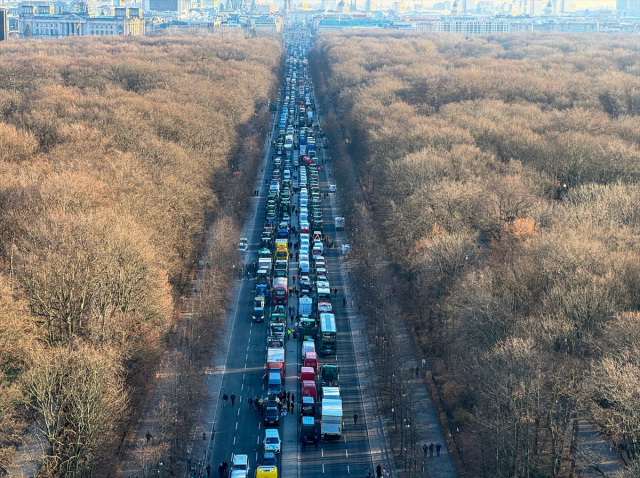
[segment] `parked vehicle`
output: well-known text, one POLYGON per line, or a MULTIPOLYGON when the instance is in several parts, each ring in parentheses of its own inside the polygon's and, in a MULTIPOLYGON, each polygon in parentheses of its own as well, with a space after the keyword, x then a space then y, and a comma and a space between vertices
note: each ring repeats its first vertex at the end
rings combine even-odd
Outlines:
POLYGON ((281 450, 281 439, 280 441, 279 433, 277 429, 266 429, 263 442, 263 447, 265 452, 269 451, 279 454, 281 450))
POLYGON ((339 367, 334 364, 325 364, 322 365, 320 374, 321 378, 321 385, 326 386, 338 386, 339 378, 339 367))
POLYGON ((279 426, 280 422, 280 414, 278 410, 277 403, 275 400, 268 400, 265 402, 264 421, 264 426, 279 426))
POLYGON ((322 399, 321 426, 321 440, 338 439, 341 437, 342 427, 342 415, 343 417, 342 402, 340 399, 322 399))
POLYGON ((315 381, 306 380, 301 382, 301 386, 302 396, 308 396, 313 397, 314 400, 317 400, 317 388, 315 382, 315 381))
POLYGON ((303 416, 301 420, 300 438, 306 437, 309 444, 315 444, 318 437, 316 429, 315 418, 310 416, 303 416))

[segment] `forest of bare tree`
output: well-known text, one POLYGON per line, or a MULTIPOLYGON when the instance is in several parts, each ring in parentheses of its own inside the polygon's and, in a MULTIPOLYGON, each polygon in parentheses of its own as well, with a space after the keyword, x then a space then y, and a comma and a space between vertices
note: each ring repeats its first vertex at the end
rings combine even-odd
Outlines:
MULTIPOLYGON (((48 444, 38 476, 104 476, 114 467, 114 454, 146 393, 146 387, 176 325, 184 286, 188 284, 206 225, 225 215, 214 242, 222 261, 233 261, 238 232, 261 151, 271 102, 275 97, 282 62, 280 44, 274 39, 233 39, 202 35, 146 38, 104 37, 6 43, 0 47, 0 307, 0 472, 20 473, 11 463, 28 427, 48 444)), ((231 262, 220 265, 210 276, 222 276, 208 309, 220 312, 231 273, 231 262)), ((204 323, 199 326, 212 337, 216 333, 204 323)))
MULTIPOLYGON (((569 477, 577 473, 577 420, 588 419, 617 447, 632 476, 637 476, 640 448, 640 207, 640 46, 634 37, 610 35, 515 34, 466 39, 452 36, 356 33, 322 35, 311 60, 318 65, 314 73, 330 122, 335 108, 336 127, 328 132, 335 145, 341 129, 380 242, 376 257, 390 260, 405 321, 413 333, 421 356, 428 357, 445 404, 446 418, 463 455, 462 476, 569 477)), ((371 254, 372 241, 353 230, 355 257, 371 254)))

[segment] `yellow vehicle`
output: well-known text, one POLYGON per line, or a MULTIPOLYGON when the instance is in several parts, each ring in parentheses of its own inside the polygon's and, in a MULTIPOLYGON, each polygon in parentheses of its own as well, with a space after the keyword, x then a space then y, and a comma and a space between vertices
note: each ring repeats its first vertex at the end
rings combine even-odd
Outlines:
POLYGON ((278 478, 278 470, 276 466, 257 466, 255 474, 255 478, 278 478))
POLYGON ((275 255, 277 260, 288 260, 289 256, 288 249, 288 239, 276 239, 276 250, 275 255))

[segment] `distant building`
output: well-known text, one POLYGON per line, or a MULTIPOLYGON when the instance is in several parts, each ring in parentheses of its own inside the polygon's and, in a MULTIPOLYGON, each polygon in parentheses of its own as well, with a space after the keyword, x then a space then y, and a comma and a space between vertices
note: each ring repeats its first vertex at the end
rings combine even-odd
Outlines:
POLYGON ((4 9, 0 9, 0 41, 4 41, 8 40, 9 32, 8 11, 4 9))
POLYGON ((640 0, 616 0, 616 10, 623 16, 636 16, 640 15, 640 0))
POLYGON ((251 27, 258 31, 277 33, 282 31, 283 22, 281 17, 274 15, 268 15, 270 16, 263 15, 265 16, 251 17, 250 19, 251 27))
POLYGON ((510 21, 503 19, 468 19, 448 18, 446 19, 440 19, 423 22, 417 22, 416 27, 417 31, 437 33, 459 33, 467 35, 478 35, 494 33, 510 32, 510 21))
POLYGON ((180 12, 185 9, 183 0, 148 0, 149 10, 156 12, 180 12))
POLYGON ((54 14, 54 6, 46 5, 35 6, 29 5, 22 5, 19 20, 19 33, 21 37, 54 38, 69 36, 114 35, 145 35, 145 22, 140 8, 115 8, 115 16, 89 16, 88 12, 64 13, 54 14))

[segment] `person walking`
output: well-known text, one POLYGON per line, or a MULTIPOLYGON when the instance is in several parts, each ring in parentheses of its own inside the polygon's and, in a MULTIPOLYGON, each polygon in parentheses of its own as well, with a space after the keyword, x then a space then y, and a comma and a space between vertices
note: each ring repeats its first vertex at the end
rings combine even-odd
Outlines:
POLYGON ((295 395, 293 392, 291 395, 291 400, 292 408, 295 401, 295 395))
POLYGON ((291 396, 291 392, 289 391, 286 392, 286 397, 287 401, 290 401, 291 396))
POLYGON ((211 470, 211 466, 209 463, 206 468, 207 476, 209 478, 210 476, 211 470))
POLYGON ((248 398, 249 410, 253 410, 253 397, 250 397, 248 398))
POLYGON ((308 444, 308 440, 306 436, 303 436, 301 439, 302 451, 305 451, 306 449, 306 445, 308 444))
POLYGON ((358 417, 359 417, 357 413, 354 413, 353 417, 354 421, 354 427, 358 426, 357 425, 357 423, 358 417))
POLYGON ((382 476, 382 469, 381 464, 378 464, 376 468, 376 474, 377 478, 381 478, 382 476))
POLYGON ((224 393, 222 398, 224 403, 224 406, 225 408, 229 397, 228 396, 226 393, 224 393))
POLYGON ((218 466, 219 478, 225 478, 224 473, 225 475, 225 469, 222 463, 218 466))
POLYGON ((429 446, 429 449, 430 457, 433 457, 433 454, 435 446, 432 441, 429 446))
POLYGON ((231 405, 234 406, 236 397, 234 393, 232 393, 230 397, 231 401, 231 405))
POLYGON ((334 296, 338 297, 337 296, 337 288, 334 288, 334 296))
POLYGON ((416 379, 419 379, 420 378, 419 371, 420 373, 420 368, 418 365, 415 370, 416 374, 416 379))
POLYGON ((424 457, 427 457, 428 447, 426 443, 424 443, 422 449, 423 449, 424 457))
POLYGON ((347 307, 346 306, 346 298, 343 297, 343 306, 347 307))
POLYGON ((226 460, 223 460, 222 464, 224 468, 224 473, 226 477, 228 469, 228 464, 226 460))
POLYGON ((372 476, 371 472, 368 467, 367 467, 365 471, 365 478, 368 478, 372 476))
POLYGON ((290 338, 292 332, 291 331, 288 327, 287 332, 287 340, 290 340, 291 336, 290 338))
POLYGON ((318 451, 319 449, 319 441, 317 437, 318 436, 314 436, 314 439, 315 451, 318 451))
POLYGON ((146 435, 146 444, 149 445, 153 437, 149 430, 146 435))
POLYGON ((436 450, 436 456, 438 456, 439 458, 441 449, 441 445, 438 441, 435 446, 436 450))

